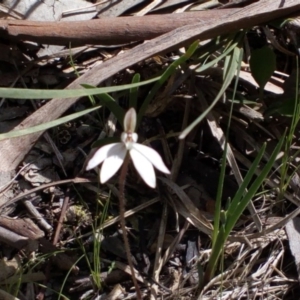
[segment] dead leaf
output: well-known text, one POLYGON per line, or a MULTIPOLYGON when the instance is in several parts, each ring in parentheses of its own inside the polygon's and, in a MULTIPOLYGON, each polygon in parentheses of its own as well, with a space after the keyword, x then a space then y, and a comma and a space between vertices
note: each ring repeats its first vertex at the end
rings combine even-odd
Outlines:
POLYGON ((298 274, 298 279, 300 282, 300 218, 298 217, 293 218, 295 219, 290 220, 287 224, 285 228, 288 239, 291 252, 295 258, 295 262, 298 274))
MULTIPOLYGON (((20 261, 20 260, 16 255, 13 259, 9 260, 5 259, 7 258, 2 258, 0 261, 0 282, 10 277, 16 273, 20 267, 21 262, 20 261)), ((0 298, 1 300, 1 296, 0 298)))

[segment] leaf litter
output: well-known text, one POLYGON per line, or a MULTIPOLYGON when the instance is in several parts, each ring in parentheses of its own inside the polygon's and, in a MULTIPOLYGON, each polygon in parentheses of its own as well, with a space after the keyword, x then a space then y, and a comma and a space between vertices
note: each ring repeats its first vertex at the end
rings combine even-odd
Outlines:
MULTIPOLYGON (((143 297, 152 299, 293 299, 298 297, 299 263, 297 241, 299 205, 298 145, 299 135, 298 125, 290 116, 298 106, 294 96, 298 89, 296 64, 297 46, 289 36, 288 27, 279 28, 271 25, 268 29, 281 47, 273 42, 263 26, 254 27, 245 32, 236 47, 244 48, 240 77, 234 73, 225 90, 214 106, 183 140, 178 139, 180 133, 211 105, 223 87, 228 53, 200 72, 194 71, 221 56, 235 36, 228 33, 200 44, 193 55, 179 64, 155 91, 138 128, 139 142, 152 147, 159 152, 172 172, 170 178, 159 176, 157 190, 148 189, 130 165, 126 180, 126 223, 136 275, 143 297), (259 176, 286 128, 294 128, 290 138, 278 156, 270 173, 235 225, 226 242, 214 276, 205 282, 205 274, 212 252, 211 239, 222 158, 229 119, 228 144, 221 206, 226 220, 226 210, 251 166, 259 150, 266 142, 266 150, 255 174, 259 176), (276 55, 276 72, 270 72, 262 80, 264 88, 259 91, 249 68, 249 58, 254 50, 266 47, 276 55), (229 108, 234 101, 232 115, 229 108)), ((20 143, 11 156, 25 157, 15 168, 16 176, 4 181, 6 168, 0 169, 1 215, 4 221, 0 222, 1 264, 5 265, 1 274, 0 291, 24 299, 60 299, 136 299, 125 254, 119 224, 117 175, 104 185, 99 185, 97 172, 83 172, 83 167, 95 141, 111 137, 119 137, 122 129, 114 115, 97 97, 75 101, 66 112, 66 116, 89 108, 93 105, 103 105, 100 109, 52 127, 33 145, 24 149, 20 143)), ((14 80, 4 86, 10 87, 62 89, 95 65, 125 54, 127 50, 138 46, 130 44, 120 47, 90 46, 37 55, 42 48, 37 44, 19 41, 18 47, 13 48, 16 59, 1 59, 3 74, 13 74, 14 80)), ((114 73, 103 81, 102 86, 111 86, 131 83, 133 74, 140 74, 141 81, 159 76, 189 48, 178 48, 136 63, 114 73)), ((15 99, 2 99, 0 127, 2 133, 36 115, 47 104, 43 99, 33 102, 15 99)), ((193 8, 192 4, 186 7, 186 1, 168 1, 161 6, 158 0, 150 6, 142 1, 131 1, 131 5, 111 12, 111 16, 126 15, 141 15, 154 11, 161 14, 193 8)), ((131 101, 129 91, 110 92, 110 97, 126 111, 131 101)), ((152 86, 138 87, 136 95, 137 108, 141 107, 152 86)), ((61 101, 56 100, 56 111, 62 110, 61 101)), ((264 61, 258 58, 257 68, 263 67, 264 61)), ((101 8, 97 16, 101 19, 101 8)), ((4 42, 0 47, 6 50, 4 42)), ((82 83, 95 84, 88 81, 82 83)))

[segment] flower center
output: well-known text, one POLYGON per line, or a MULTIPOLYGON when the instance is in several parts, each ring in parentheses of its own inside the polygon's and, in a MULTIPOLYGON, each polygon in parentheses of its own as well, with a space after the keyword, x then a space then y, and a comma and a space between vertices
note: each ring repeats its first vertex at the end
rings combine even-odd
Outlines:
POLYGON ((125 145, 127 149, 127 150, 131 150, 133 144, 137 142, 138 136, 136 133, 132 132, 123 132, 121 135, 121 140, 125 145))

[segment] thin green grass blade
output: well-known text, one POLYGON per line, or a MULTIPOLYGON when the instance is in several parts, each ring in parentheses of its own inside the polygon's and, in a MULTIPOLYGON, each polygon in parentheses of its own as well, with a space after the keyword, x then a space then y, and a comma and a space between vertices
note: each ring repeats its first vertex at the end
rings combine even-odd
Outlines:
POLYGON ((226 239, 227 238, 239 218, 245 209, 249 202, 255 195, 257 191, 261 186, 273 166, 277 156, 282 146, 285 139, 285 133, 279 141, 272 154, 270 158, 261 172, 242 199, 237 205, 231 205, 227 212, 227 216, 228 216, 225 228, 226 239))
MULTIPOLYGON (((138 91, 138 87, 133 87, 135 88, 131 88, 129 94, 129 108, 133 107, 134 108, 137 110, 137 105, 138 91)), ((136 83, 140 82, 140 73, 139 75, 138 73, 133 76, 132 83, 136 83)))
MULTIPOLYGON (((234 227, 237 221, 248 204, 251 199, 252 199, 272 168, 276 158, 282 146, 283 142, 285 138, 285 133, 278 143, 269 160, 263 169, 261 173, 256 179, 249 189, 246 195, 242 198, 238 204, 235 202, 231 202, 228 209, 224 214, 223 222, 220 227, 217 238, 214 245, 208 264, 205 275, 205 282, 207 282, 212 278, 214 273, 221 253, 225 243, 230 233, 234 227)), ((254 161, 248 173, 249 173, 251 169, 251 172, 257 168, 260 161, 263 156, 265 149, 265 144, 260 151, 259 155, 260 157, 254 161)), ((244 195, 244 190, 241 185, 238 191, 240 195, 244 195)), ((247 178, 248 174, 244 177, 247 178)))
POLYGON ((237 45, 238 45, 238 42, 232 44, 229 48, 216 58, 212 60, 205 64, 201 65, 202 66, 198 68, 194 71, 198 73, 202 72, 207 69, 215 65, 222 59, 227 56, 230 52, 232 52, 237 45))
POLYGON ((153 99, 157 92, 161 87, 167 80, 176 70, 177 67, 181 64, 188 60, 193 54, 196 50, 199 44, 199 41, 197 40, 189 47, 185 54, 171 64, 160 77, 151 90, 144 101, 138 113, 137 122, 137 126, 139 126, 141 120, 144 115, 147 108, 151 100, 153 99))
POLYGON ((243 197, 245 191, 252 179, 255 174, 257 168, 264 154, 266 146, 264 143, 257 155, 246 175, 242 183, 232 200, 229 208, 228 211, 231 214, 230 208, 234 208, 233 207, 238 205, 243 197))
POLYGON ((117 86, 96 88, 94 89, 75 89, 55 90, 35 89, 9 88, 0 88, 0 98, 21 99, 41 99, 62 98, 79 97, 88 96, 105 93, 115 92, 125 90, 136 87, 149 84, 157 81, 162 77, 157 77, 152 79, 136 83, 117 86))
POLYGON ((193 57, 198 57, 195 61, 195 63, 205 60, 209 57, 211 57, 212 53, 214 53, 219 50, 222 51, 221 48, 227 45, 227 48, 231 46, 235 41, 234 36, 237 34, 229 34, 227 35, 219 36, 216 38, 205 44, 200 46, 195 52, 193 57))
MULTIPOLYGON (((63 294, 64 288, 66 284, 69 277, 70 275, 71 277, 72 271, 75 269, 71 268, 69 269, 62 283, 60 290, 58 294, 58 300, 62 299, 65 300, 71 300, 68 298, 63 294)), ((76 267, 81 260, 82 259, 86 256, 83 254, 74 262, 73 266, 76 267)), ((48 289, 48 287, 46 287, 44 288, 48 289)), ((55 290, 54 292, 56 293, 55 290)))
POLYGON ((92 108, 66 116, 53 121, 52 121, 38 125, 20 130, 13 131, 6 133, 0 134, 0 141, 6 139, 13 138, 26 135, 40 131, 43 131, 52 128, 70 121, 80 117, 96 110, 100 108, 102 106, 99 106, 92 108))
MULTIPOLYGON (((80 75, 76 67, 74 62, 73 57, 71 50, 71 48, 69 48, 70 54, 69 52, 70 61, 69 63, 77 77, 78 79, 80 76, 80 75)), ((92 106, 96 106, 96 103, 94 98, 91 94, 91 96, 88 96, 92 105, 92 106)))
POLYGON ((206 116, 208 112, 212 110, 212 109, 217 103, 230 84, 235 75, 237 69, 239 65, 240 51, 241 51, 239 48, 235 47, 233 51, 233 53, 229 66, 227 73, 225 74, 225 78, 222 86, 219 92, 209 107, 194 121, 180 134, 179 138, 182 139, 186 137, 194 127, 200 123, 206 116))
POLYGON ((282 198, 284 193, 288 187, 292 178, 292 174, 297 171, 295 169, 289 177, 288 171, 296 156, 295 154, 291 157, 290 151, 293 141, 294 143, 295 132, 297 129, 300 117, 300 108, 299 85, 299 60, 297 56, 296 58, 295 91, 295 95, 292 114, 291 124, 288 130, 286 141, 284 149, 284 154, 282 159, 282 163, 280 167, 280 193, 277 198, 282 198))
MULTIPOLYGON (((216 199, 215 209, 214 220, 214 229, 212 239, 212 244, 214 245, 218 236, 218 232, 220 227, 220 222, 222 211, 222 198, 224 182, 225 175, 226 169, 227 154, 229 134, 234 103, 232 102, 231 102, 229 115, 229 119, 226 130, 225 138, 226 138, 225 142, 224 151, 222 157, 221 171, 220 172, 218 187, 216 199)), ((237 71, 237 75, 235 79, 235 83, 233 91, 233 98, 235 98, 236 92, 239 79, 239 74, 241 66, 243 54, 243 51, 241 47, 240 52, 239 65, 237 71)), ((228 60, 227 58, 226 61, 228 60)))
POLYGON ((221 208, 222 201, 222 197, 224 182, 226 167, 227 148, 226 144, 225 147, 222 158, 222 163, 219 178, 215 207, 214 222, 214 227, 212 239, 212 245, 214 245, 217 239, 220 226, 221 208))

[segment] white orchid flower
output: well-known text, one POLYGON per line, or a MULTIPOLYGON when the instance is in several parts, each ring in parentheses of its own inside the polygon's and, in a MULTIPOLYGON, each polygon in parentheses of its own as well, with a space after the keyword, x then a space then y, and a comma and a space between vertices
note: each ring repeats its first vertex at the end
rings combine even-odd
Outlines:
POLYGON ((137 116, 134 108, 130 108, 125 115, 124 120, 124 131, 121 135, 121 142, 106 145, 97 150, 93 156, 88 162, 86 170, 89 170, 94 168, 103 162, 103 164, 100 173, 100 182, 103 183, 107 182, 120 168, 123 163, 128 152, 137 171, 148 186, 152 188, 156 188, 156 178, 153 166, 157 169, 166 174, 170 174, 170 172, 164 163, 160 155, 150 147, 137 143, 138 137, 137 133, 135 133, 136 122, 137 116))

